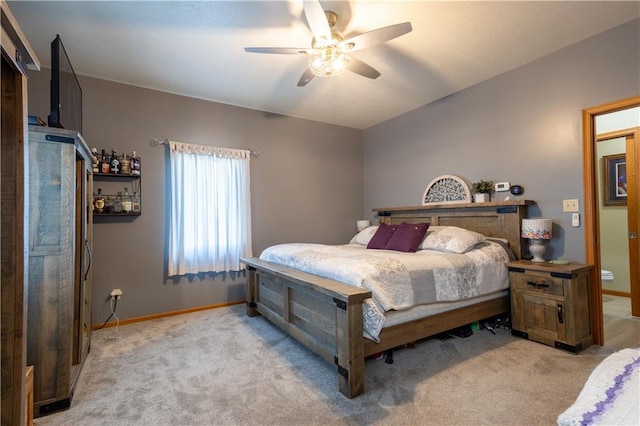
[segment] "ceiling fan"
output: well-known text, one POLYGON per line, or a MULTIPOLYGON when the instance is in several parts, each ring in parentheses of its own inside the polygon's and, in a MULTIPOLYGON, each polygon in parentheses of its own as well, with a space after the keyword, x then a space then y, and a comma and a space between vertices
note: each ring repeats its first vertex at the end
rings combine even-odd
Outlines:
POLYGON ((377 70, 365 63, 347 54, 348 53, 377 45, 406 34, 413 30, 410 22, 406 22, 376 29, 344 40, 340 32, 333 28, 339 16, 333 11, 324 11, 318 0, 303 0, 303 7, 313 38, 310 48, 266 47, 247 47, 243 50, 253 53, 308 55, 309 67, 302 75, 296 86, 301 87, 307 85, 316 76, 327 77, 337 75, 347 70, 371 79, 375 79, 381 75, 377 70))

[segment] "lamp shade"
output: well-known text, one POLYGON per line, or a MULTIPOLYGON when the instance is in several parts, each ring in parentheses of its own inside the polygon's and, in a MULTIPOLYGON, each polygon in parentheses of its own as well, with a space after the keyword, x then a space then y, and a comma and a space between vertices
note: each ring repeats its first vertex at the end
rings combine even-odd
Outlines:
POLYGON ((358 232, 359 232, 365 229, 370 226, 370 221, 368 220, 357 220, 356 223, 357 228, 358 232))
POLYGON ((521 237, 523 238, 536 240, 540 240, 542 239, 546 240, 551 239, 552 233, 552 219, 522 219, 521 237))

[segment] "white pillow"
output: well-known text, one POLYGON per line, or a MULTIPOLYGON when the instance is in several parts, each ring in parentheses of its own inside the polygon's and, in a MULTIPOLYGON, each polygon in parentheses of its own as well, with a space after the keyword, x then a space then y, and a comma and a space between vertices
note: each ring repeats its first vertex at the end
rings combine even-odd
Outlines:
POLYGON ((428 230, 424 240, 420 245, 420 249, 428 249, 456 253, 464 253, 472 248, 477 244, 485 240, 485 236, 479 233, 458 227, 452 226, 431 226, 428 230))
POLYGON ((362 245, 367 246, 369 242, 376 232, 378 228, 377 224, 376 226, 370 226, 366 228, 358 233, 351 239, 350 244, 358 244, 362 245))

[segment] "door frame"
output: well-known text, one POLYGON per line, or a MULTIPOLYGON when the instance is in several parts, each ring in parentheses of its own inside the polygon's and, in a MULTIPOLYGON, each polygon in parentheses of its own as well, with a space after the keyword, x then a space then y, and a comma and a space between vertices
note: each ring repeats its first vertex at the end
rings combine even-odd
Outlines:
MULTIPOLYGON (((602 303, 602 284, 600 272, 601 268, 599 235, 600 235, 597 189, 597 170, 595 117, 600 115, 640 106, 640 95, 582 110, 583 132, 583 171, 584 195, 585 261, 593 266, 590 294, 591 306, 591 321, 594 344, 604 345, 604 327, 602 303)), ((632 311, 637 313, 640 309, 639 303, 632 298, 632 311)), ((632 297, 634 293, 634 289, 632 289, 632 297)))

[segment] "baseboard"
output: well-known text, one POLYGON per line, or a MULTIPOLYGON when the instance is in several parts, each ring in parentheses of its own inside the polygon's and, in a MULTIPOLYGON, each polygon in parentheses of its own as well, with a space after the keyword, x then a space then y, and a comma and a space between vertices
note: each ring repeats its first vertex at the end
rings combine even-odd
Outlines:
POLYGON ((631 296, 630 292, 625 292, 613 290, 602 289, 602 294, 603 294, 622 297, 631 298, 631 296))
MULTIPOLYGON (((231 306, 246 303, 243 299, 242 301, 229 302, 220 304, 199 306, 200 307, 188 308, 184 309, 137 317, 120 320, 117 324, 121 326, 134 323, 147 321, 162 318, 179 315, 201 311, 231 306)), ((96 324, 92 325, 92 330, 103 328, 103 324, 96 324)), ((111 322, 104 325, 104 328, 112 327, 116 325, 116 322, 111 322)))

